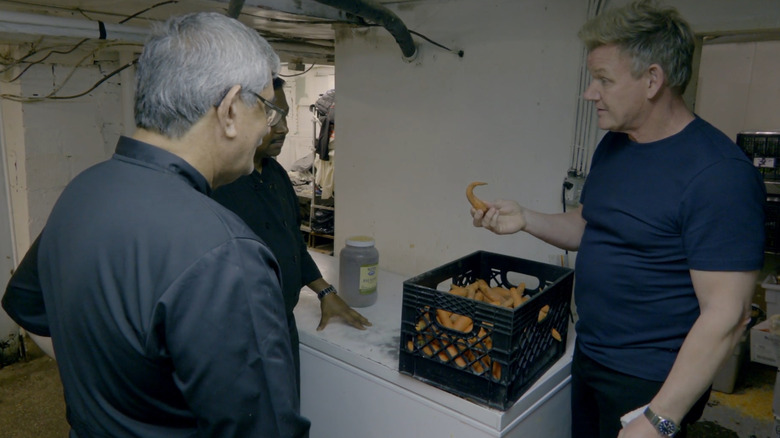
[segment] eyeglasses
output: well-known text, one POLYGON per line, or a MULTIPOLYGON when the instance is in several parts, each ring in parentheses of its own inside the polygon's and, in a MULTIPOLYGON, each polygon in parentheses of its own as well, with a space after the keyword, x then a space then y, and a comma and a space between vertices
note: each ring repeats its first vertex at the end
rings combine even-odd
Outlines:
POLYGON ((266 105, 267 126, 272 127, 276 126, 282 119, 288 115, 288 111, 281 108, 275 105, 255 92, 251 92, 254 96, 258 98, 262 103, 266 105))

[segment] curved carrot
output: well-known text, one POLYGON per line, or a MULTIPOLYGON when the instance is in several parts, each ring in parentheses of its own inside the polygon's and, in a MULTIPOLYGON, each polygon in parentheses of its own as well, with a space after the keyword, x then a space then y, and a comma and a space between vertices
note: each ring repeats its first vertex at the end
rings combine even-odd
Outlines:
POLYGON ((488 183, 480 182, 473 182, 468 185, 466 192, 466 195, 468 200, 473 207, 477 210, 481 210, 485 213, 488 209, 487 205, 481 200, 474 195, 473 191, 476 186, 485 185, 488 183))

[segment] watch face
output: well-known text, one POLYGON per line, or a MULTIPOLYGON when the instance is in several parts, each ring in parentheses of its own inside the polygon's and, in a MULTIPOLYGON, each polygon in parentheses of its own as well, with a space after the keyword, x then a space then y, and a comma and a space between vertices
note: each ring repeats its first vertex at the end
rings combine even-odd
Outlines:
POLYGON ((661 420, 657 426, 657 430, 662 434, 668 436, 673 436, 677 431, 675 424, 667 420, 661 420))

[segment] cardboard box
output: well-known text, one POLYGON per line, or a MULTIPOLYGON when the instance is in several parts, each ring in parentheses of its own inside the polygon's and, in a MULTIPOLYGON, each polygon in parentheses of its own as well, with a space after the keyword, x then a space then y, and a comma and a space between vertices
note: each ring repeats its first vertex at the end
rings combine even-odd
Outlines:
POLYGON ((770 320, 766 320, 754 326, 750 331, 750 357, 751 361, 760 363, 776 367, 779 365, 778 360, 778 350, 780 350, 780 337, 770 333, 770 320))
POLYGON ((780 314, 780 285, 777 281, 777 277, 774 275, 769 275, 762 284, 762 286, 765 290, 765 294, 767 317, 768 318, 776 314, 780 314))

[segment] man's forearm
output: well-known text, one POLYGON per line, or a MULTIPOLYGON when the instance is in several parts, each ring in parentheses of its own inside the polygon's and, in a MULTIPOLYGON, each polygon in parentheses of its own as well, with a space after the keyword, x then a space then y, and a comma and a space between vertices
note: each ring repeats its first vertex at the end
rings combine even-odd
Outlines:
POLYGON ((576 251, 579 247, 586 223, 582 217, 581 208, 564 213, 552 214, 548 214, 525 210, 524 214, 526 223, 524 231, 545 242, 562 249, 567 250, 576 251))
POLYGON ((651 405, 656 413, 672 419, 679 425, 682 419, 711 384, 722 363, 732 354, 734 347, 744 332, 744 325, 734 329, 725 331, 721 328, 723 324, 702 315, 693 326, 682 347, 671 371, 660 391, 652 401, 651 405))
POLYGON ((732 353, 743 333, 749 320, 750 308, 758 271, 742 272, 710 272, 691 270, 691 276, 701 310, 700 315, 687 335, 671 371, 660 391, 652 401, 651 406, 655 412, 679 422, 711 384, 715 375, 723 363, 732 353))

